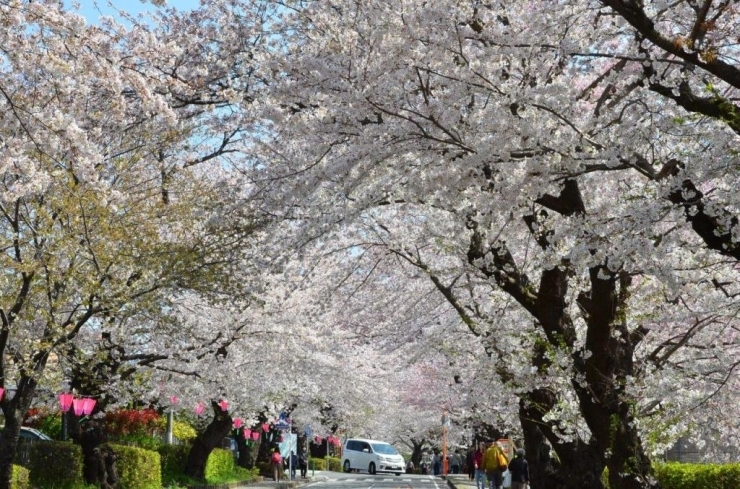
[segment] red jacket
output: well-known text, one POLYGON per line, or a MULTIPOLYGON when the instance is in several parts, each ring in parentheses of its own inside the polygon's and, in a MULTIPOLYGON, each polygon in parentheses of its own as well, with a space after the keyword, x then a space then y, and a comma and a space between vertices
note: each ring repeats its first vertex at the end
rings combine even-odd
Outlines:
POLYGON ((475 465, 473 466, 480 471, 481 467, 483 458, 483 452, 480 450, 476 450, 474 454, 473 459, 475 465))

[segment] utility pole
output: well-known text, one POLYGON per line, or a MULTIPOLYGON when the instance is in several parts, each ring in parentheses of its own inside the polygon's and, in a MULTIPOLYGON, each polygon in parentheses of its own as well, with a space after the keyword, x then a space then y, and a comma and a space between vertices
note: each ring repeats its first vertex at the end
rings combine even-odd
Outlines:
POLYGON ((450 425, 450 419, 446 412, 447 411, 443 411, 442 420, 442 459, 443 474, 445 478, 448 473, 447 445, 447 441, 446 437, 447 433, 447 429, 450 425))

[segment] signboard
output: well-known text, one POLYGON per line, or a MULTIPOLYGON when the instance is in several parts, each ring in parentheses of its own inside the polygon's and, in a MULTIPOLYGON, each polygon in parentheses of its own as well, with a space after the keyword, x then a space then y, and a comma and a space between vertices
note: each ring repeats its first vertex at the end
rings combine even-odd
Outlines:
POLYGON ((274 429, 282 431, 290 430, 291 426, 291 421, 286 413, 281 413, 278 419, 274 424, 274 429))
POLYGON ((289 457, 290 453, 292 452, 297 454, 297 434, 294 434, 285 434, 283 437, 283 441, 279 443, 279 449, 282 457, 284 458, 289 457))
POLYGON ((509 460, 513 459, 516 448, 515 444, 514 444, 513 440, 509 439, 502 439, 497 439, 496 444, 502 449, 509 460))

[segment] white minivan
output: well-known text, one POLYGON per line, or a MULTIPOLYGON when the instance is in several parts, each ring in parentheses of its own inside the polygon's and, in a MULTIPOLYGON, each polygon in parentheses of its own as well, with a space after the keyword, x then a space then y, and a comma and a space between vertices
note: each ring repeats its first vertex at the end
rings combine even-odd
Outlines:
POLYGON ((400 475, 405 471, 405 462, 402 456, 397 452, 393 446, 385 442, 367 439, 348 439, 345 443, 342 455, 344 472, 349 472, 352 470, 366 471, 371 474, 388 472, 400 475))

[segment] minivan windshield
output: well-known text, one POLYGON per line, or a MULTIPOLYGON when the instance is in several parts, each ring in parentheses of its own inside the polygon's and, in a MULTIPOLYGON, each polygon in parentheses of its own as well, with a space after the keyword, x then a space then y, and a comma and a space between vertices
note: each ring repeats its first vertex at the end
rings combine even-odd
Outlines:
POLYGON ((373 443, 372 446, 374 452, 379 454, 392 455, 396 455, 399 453, 391 445, 383 443, 373 443))

